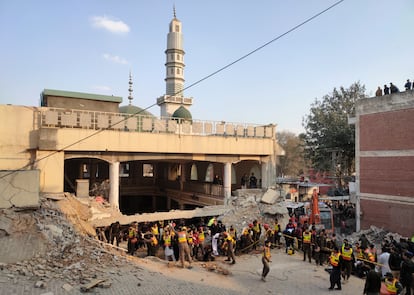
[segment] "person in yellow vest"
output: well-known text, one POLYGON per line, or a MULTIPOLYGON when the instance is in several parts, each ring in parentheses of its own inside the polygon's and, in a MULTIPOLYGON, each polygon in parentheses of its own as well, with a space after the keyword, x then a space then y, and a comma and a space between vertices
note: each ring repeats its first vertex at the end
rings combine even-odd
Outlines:
POLYGON ((236 242, 231 235, 227 232, 223 232, 224 242, 222 247, 225 251, 227 255, 227 259, 224 261, 231 261, 232 265, 236 263, 235 258, 234 249, 236 242))
POLYGON ((263 265, 263 269, 262 273, 261 278, 262 281, 266 281, 266 277, 268 274, 270 270, 269 264, 271 261, 271 247, 272 243, 270 240, 266 240, 265 243, 263 251, 262 261, 263 265))
POLYGON ((341 290, 341 269, 343 261, 342 256, 338 248, 334 246, 334 250, 331 254, 329 261, 332 267, 330 274, 330 285, 329 290, 333 290, 336 284, 336 290, 341 290))
POLYGON ((137 248, 137 244, 138 240, 137 235, 137 225, 135 222, 131 224, 128 230, 128 245, 127 243, 128 252, 129 254, 134 255, 135 252, 137 248))
POLYGON ((159 242, 159 228, 157 222, 154 222, 151 227, 151 232, 157 239, 159 242))
POLYGON ((385 276, 385 278, 383 284, 381 288, 381 294, 388 295, 400 294, 403 288, 402 287, 401 283, 395 278, 391 272, 387 272, 385 276))
POLYGON ((259 240, 261 233, 261 226, 259 221, 255 220, 253 222, 252 232, 253 244, 252 249, 255 250, 259 242, 259 240))
POLYGON ((164 248, 165 260, 170 261, 170 258, 172 261, 176 261, 172 245, 172 234, 171 230, 169 226, 166 226, 163 232, 163 244, 164 248))
POLYGON ((156 256, 156 253, 158 249, 158 240, 153 233, 149 232, 146 233, 142 235, 147 248, 147 256, 156 256))
POLYGON ((344 239, 343 244, 341 250, 341 256, 343 260, 342 270, 343 272, 342 276, 343 276, 345 282, 348 281, 351 274, 354 257, 353 250, 347 239, 344 239))
POLYGON ((281 226, 278 222, 278 219, 275 219, 274 230, 274 241, 272 241, 279 249, 281 244, 280 239, 282 235, 281 226))
POLYGON ((181 264, 182 268, 184 268, 185 264, 185 260, 187 259, 189 263, 189 267, 187 268, 191 269, 192 267, 192 259, 190 250, 187 239, 187 228, 183 225, 180 230, 176 232, 176 233, 178 237, 179 257, 181 264))
POLYGON ((303 256, 303 261, 306 261, 306 256, 308 256, 309 262, 310 264, 311 262, 311 237, 312 235, 308 228, 305 228, 305 230, 302 235, 302 248, 304 253, 303 256))
POLYGON ((265 233, 265 240, 272 241, 274 240, 274 233, 273 231, 268 224, 264 224, 263 226, 265 233))

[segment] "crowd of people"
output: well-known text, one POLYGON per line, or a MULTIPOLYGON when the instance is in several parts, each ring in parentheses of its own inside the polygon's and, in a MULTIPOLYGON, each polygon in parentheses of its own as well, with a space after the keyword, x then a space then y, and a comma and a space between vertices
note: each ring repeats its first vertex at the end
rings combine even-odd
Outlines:
MULTIPOLYGON (((383 90, 379 85, 378 87, 375 95, 378 96, 386 95, 400 92, 399 88, 391 82, 389 87, 387 84, 384 84, 383 90)), ((413 81, 412 83, 408 78, 404 85, 405 91, 413 90, 414 88, 414 86, 413 81)))
POLYGON ((322 228, 318 230, 316 224, 308 224, 306 220, 301 224, 293 214, 284 227, 275 219, 269 224, 254 220, 238 234, 235 228, 231 225, 227 228, 218 218, 214 217, 205 222, 202 218, 197 224, 186 224, 183 220, 179 220, 138 223, 134 222, 124 229, 117 221, 108 227, 97 229, 98 236, 101 240, 119 246, 120 241, 127 241, 127 247, 129 255, 134 255, 138 249, 147 249, 147 256, 161 256, 167 261, 179 261, 182 268, 191 268, 194 260, 203 261, 213 261, 219 256, 226 257, 225 261, 231 264, 236 264, 236 256, 253 252, 262 253, 261 257, 263 268, 261 279, 265 281, 270 269, 269 264, 271 260, 271 249, 278 248, 284 248, 286 254, 293 255, 295 251, 303 253, 303 261, 326 267, 330 274, 330 290, 342 288, 341 282, 346 283, 352 274, 366 279, 364 294, 380 294, 381 285, 390 294, 400 294, 404 288, 406 295, 411 295, 414 267, 413 257, 414 249, 414 235, 410 240, 402 238, 398 242, 391 236, 384 238, 378 250, 363 233, 357 242, 353 245, 346 239, 339 241, 334 233, 328 233, 322 228))

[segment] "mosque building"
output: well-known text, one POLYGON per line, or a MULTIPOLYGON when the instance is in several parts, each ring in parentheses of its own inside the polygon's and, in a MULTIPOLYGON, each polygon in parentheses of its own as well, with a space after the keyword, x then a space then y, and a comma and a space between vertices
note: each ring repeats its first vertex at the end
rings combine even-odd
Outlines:
POLYGON ((165 94, 155 100, 161 111, 159 117, 138 106, 133 105, 133 90, 132 73, 129 74, 128 104, 121 107, 122 97, 48 89, 42 90, 40 107, 0 105, 2 139, 0 143, 3 159, 0 163, 0 186, 4 193, 0 200, 0 208, 34 206, 39 203, 39 194, 58 194, 64 192, 74 193, 80 198, 98 194, 107 199, 111 205, 125 214, 183 209, 228 203, 233 191, 241 188, 241 179, 244 174, 256 176, 259 189, 275 186, 276 174, 276 157, 283 152, 276 141, 276 124, 260 125, 241 123, 202 121, 193 118, 191 112, 193 98, 184 96, 184 54, 182 32, 182 23, 177 19, 174 11, 167 36, 165 94))

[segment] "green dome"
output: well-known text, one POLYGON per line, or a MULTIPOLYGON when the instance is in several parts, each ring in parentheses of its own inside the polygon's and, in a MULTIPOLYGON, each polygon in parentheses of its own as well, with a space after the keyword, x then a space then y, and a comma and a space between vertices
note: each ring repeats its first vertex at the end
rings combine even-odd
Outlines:
POLYGON ((187 110, 184 106, 180 106, 173 114, 172 117, 174 118, 178 118, 186 120, 192 120, 192 116, 189 110, 187 110))
POLYGON ((125 105, 127 106, 123 106, 119 107, 119 111, 120 113, 129 114, 135 114, 145 116, 155 117, 154 115, 147 111, 142 109, 142 108, 132 105, 125 105))

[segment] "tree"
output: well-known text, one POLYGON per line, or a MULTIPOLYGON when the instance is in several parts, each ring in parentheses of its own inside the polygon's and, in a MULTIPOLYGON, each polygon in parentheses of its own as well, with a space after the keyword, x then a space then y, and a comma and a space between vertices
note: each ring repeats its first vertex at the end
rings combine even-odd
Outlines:
POLYGON ((286 131, 282 131, 277 133, 278 142, 285 152, 285 155, 278 157, 278 164, 277 166, 278 176, 287 176, 294 177, 298 176, 302 174, 306 167, 304 156, 304 144, 302 139, 298 136, 291 132, 286 131))
MULTIPOLYGON (((314 168, 320 171, 331 171, 340 181, 344 175, 349 175, 354 171, 355 149, 355 126, 348 123, 348 116, 352 117, 355 113, 356 100, 366 97, 365 92, 365 86, 356 81, 347 89, 341 86, 339 89, 334 88, 332 93, 324 96, 321 100, 315 99, 315 102, 311 105, 310 114, 304 117, 302 124, 305 129, 304 139, 305 143, 305 152, 306 158, 310 160, 314 168)), ((341 185, 341 180, 338 184, 341 185)))

